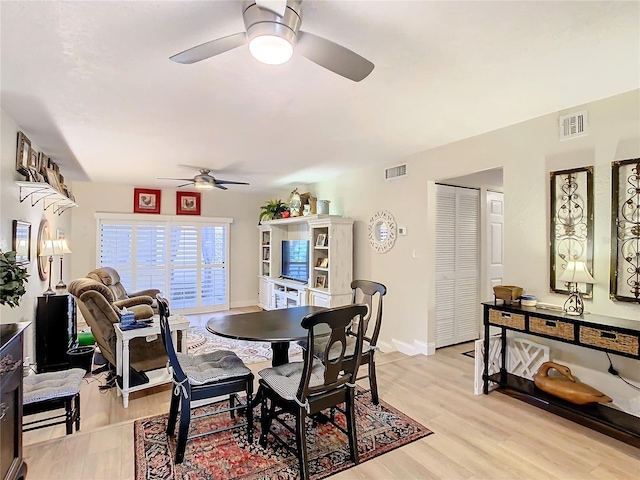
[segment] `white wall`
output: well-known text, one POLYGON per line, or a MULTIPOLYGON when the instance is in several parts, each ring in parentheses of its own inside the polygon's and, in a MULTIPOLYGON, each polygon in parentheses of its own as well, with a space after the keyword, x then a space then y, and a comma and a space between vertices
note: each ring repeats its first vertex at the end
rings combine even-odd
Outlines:
MULTIPOLYGON (((331 181, 316 184, 313 189, 316 196, 331 200, 332 213, 341 213, 355 219, 354 265, 355 277, 380 281, 388 287, 381 341, 408 353, 431 351, 435 341, 434 308, 434 182, 499 167, 503 169, 505 201, 505 283, 523 286, 543 302, 562 305, 566 296, 549 292, 549 171, 594 165, 595 228, 594 277, 600 282, 594 286, 593 299, 586 301, 586 309, 595 313, 640 321, 640 305, 610 301, 608 294, 609 262, 610 255, 611 161, 640 157, 640 89, 627 93, 535 119, 417 154, 403 160, 391 159, 389 166, 407 162, 408 177, 389 181, 383 181, 383 166, 370 167, 331 181), (407 236, 399 236, 393 249, 385 254, 378 254, 368 247, 367 236, 367 220, 380 209, 391 211, 399 226, 407 226, 407 236), (558 138, 558 114, 584 109, 589 112, 589 135, 561 142, 558 138)), ((618 406, 640 415, 640 395, 610 375, 600 375, 609 367, 605 354, 550 341, 552 357, 575 366, 577 374, 614 397, 618 406)), ((640 370, 636 361, 613 355, 615 365, 621 375, 640 383, 640 370)))
MULTIPOLYGON (((30 275, 26 288, 26 293, 22 298, 18 307, 12 309, 7 306, 0 306, 0 323, 8 323, 26 321, 35 321, 36 298, 47 289, 47 282, 39 279, 36 260, 37 244, 37 236, 40 223, 44 218, 49 221, 51 234, 55 237, 56 229, 70 230, 70 213, 64 213, 59 216, 54 214, 49 210, 45 211, 41 202, 32 207, 29 198, 21 203, 19 187, 13 182, 25 180, 24 176, 15 170, 16 163, 17 133, 21 129, 32 142, 32 147, 39 151, 36 137, 29 130, 24 130, 19 126, 4 112, 0 111, 0 127, 1 131, 0 142, 0 247, 3 251, 9 251, 12 247, 13 220, 23 220, 31 223, 31 261, 27 268, 30 275)), ((35 328, 31 325, 25 333, 25 353, 34 361, 35 342, 33 334, 35 328)), ((59 257, 52 264, 53 271, 52 286, 59 281, 59 257)), ((64 278, 67 284, 69 280, 69 258, 65 257, 63 261, 64 278)))
MULTIPOLYGON (((229 290, 231 307, 256 305, 258 292, 258 233, 257 226, 260 210, 259 208, 269 197, 264 194, 252 194, 241 191, 242 187, 232 187, 227 191, 217 190, 201 192, 201 215, 211 217, 228 217, 233 219, 230 229, 230 279, 229 290)), ((96 233, 97 223, 94 217, 95 212, 132 213, 134 189, 128 186, 82 182, 73 182, 72 189, 79 207, 72 212, 72 224, 73 228, 70 240, 72 251, 71 278, 83 277, 97 266, 96 255, 96 233)), ((176 215, 176 189, 163 189, 161 195, 161 214, 176 215)), ((139 187, 145 188, 144 179, 141 178, 139 187)), ((151 176, 156 175, 150 171, 151 176)))

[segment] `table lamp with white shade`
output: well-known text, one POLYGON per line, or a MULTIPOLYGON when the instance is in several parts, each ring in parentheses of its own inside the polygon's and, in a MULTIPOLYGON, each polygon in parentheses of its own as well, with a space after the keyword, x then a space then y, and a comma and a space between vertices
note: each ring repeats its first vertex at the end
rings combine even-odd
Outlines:
POLYGON ((59 247, 59 251, 58 255, 60 255, 60 280, 56 286, 56 290, 62 290, 66 289, 66 285, 63 281, 63 255, 72 253, 68 246, 66 239, 62 238, 57 240, 59 247))
POLYGON ((46 239, 44 243, 43 247, 39 255, 41 257, 49 257, 49 278, 48 289, 42 294, 46 296, 55 295, 55 291, 51 288, 51 282, 52 268, 53 256, 60 255, 60 248, 58 240, 46 239))
POLYGON ((564 271, 558 280, 569 284, 570 295, 564 305, 564 310, 567 315, 582 315, 584 311, 584 303, 578 285, 580 283, 592 284, 596 283, 595 279, 590 274, 584 261, 569 261, 564 271), (573 291, 570 285, 573 284, 573 291))

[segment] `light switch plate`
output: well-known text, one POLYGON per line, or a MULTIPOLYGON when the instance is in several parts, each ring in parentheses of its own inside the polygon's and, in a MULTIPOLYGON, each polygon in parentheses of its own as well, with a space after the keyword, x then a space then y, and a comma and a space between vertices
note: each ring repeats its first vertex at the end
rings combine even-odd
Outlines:
POLYGON ((404 226, 399 226, 398 229, 398 235, 402 235, 402 236, 406 235, 407 231, 406 227, 404 226))

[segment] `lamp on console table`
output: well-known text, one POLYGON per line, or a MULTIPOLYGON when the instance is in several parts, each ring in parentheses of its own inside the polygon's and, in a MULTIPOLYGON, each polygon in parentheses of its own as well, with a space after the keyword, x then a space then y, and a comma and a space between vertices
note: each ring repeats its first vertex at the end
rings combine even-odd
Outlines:
POLYGON ((51 280, 52 270, 53 256, 61 255, 58 240, 47 239, 45 242, 39 257, 49 257, 49 276, 48 289, 42 294, 45 296, 55 295, 55 291, 51 288, 51 280))
POLYGON ((62 238, 57 240, 59 248, 58 255, 60 255, 60 279, 56 287, 56 291, 62 291, 67 288, 66 284, 63 281, 63 258, 64 254, 68 254, 72 253, 68 246, 66 239, 62 238))
POLYGON ((570 295, 564 305, 564 310, 567 315, 582 315, 584 311, 584 303, 578 285, 579 283, 594 284, 596 282, 589 272, 584 261, 569 261, 564 271, 559 280, 569 284, 570 295))

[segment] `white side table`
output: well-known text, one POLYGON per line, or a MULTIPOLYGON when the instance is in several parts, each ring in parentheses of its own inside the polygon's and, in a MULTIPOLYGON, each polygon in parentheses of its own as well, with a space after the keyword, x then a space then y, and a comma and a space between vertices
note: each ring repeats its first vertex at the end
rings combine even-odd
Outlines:
MULTIPOLYGON (((129 377, 130 367, 129 344, 130 340, 134 338, 145 337, 152 335, 160 335, 160 327, 159 318, 155 315, 153 323, 149 323, 148 327, 122 331, 118 322, 114 326, 117 338, 116 343, 116 374, 122 378, 122 387, 117 385, 118 394, 123 396, 123 407, 128 409, 129 393, 152 387, 172 381, 172 375, 168 372, 166 368, 162 368, 146 372, 150 382, 133 387, 129 385, 130 381, 129 377)), ((176 315, 169 317, 169 324, 174 345, 177 345, 177 332, 182 330, 182 343, 180 351, 187 354, 187 349, 186 332, 189 326, 189 321, 185 316, 176 315)))

